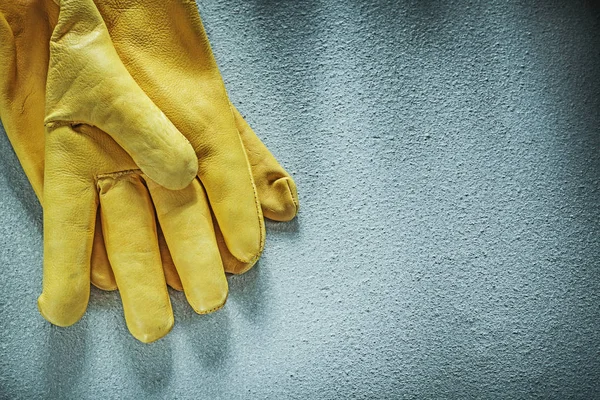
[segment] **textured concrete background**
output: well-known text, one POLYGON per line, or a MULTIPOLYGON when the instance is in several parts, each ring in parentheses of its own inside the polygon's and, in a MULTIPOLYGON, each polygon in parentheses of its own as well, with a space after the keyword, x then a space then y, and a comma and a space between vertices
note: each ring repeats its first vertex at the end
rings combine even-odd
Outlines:
POLYGON ((205 398, 209 399, 480 398, 600 399, 600 8, 589 1, 325 1, 320 2, 231 0, 216 2, 200 0, 201 11, 232 99, 269 147, 294 176, 299 187, 302 207, 299 219, 287 224, 268 223, 267 248, 258 266, 246 275, 230 278, 231 295, 225 309, 208 316, 196 316, 179 293, 171 293, 177 323, 171 334, 153 345, 142 345, 127 333, 118 294, 93 290, 88 313, 77 325, 66 329, 49 326, 37 312, 35 300, 41 289, 42 236, 41 211, 6 138, 1 134, 0 189, 0 398, 205 398))

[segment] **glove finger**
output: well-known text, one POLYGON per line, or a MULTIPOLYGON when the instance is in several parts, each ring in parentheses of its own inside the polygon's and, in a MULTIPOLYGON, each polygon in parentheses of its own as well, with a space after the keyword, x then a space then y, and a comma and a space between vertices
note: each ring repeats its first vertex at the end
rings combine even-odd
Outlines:
POLYGON ((161 228, 159 223, 157 224, 158 232, 158 241, 161 257, 166 283, 172 288, 178 291, 183 291, 183 286, 180 278, 178 274, 174 263, 169 250, 161 228))
POLYGON ((121 61, 114 48, 105 24, 92 0, 61 0, 59 19, 50 43, 50 61, 48 71, 48 86, 54 89, 47 92, 46 107, 47 112, 45 122, 50 127, 67 123, 83 123, 98 127, 112 137, 132 158, 142 171, 159 184, 171 189, 179 189, 188 185, 197 174, 198 161, 193 148, 187 140, 135 82, 121 61))
POLYGON ((237 109, 232 104, 232 109, 238 131, 250 163, 254 180, 264 217, 278 221, 289 221, 297 215, 299 208, 299 202, 295 182, 256 135, 237 109))
MULTIPOLYGON (((225 272, 233 274, 242 274, 251 268, 255 263, 244 263, 236 259, 231 253, 227 247, 220 229, 217 222, 213 216, 212 218, 215 235, 219 251, 223 266, 225 272)), ((174 289, 180 291, 184 290, 179 276, 173 261, 161 230, 158 231, 159 240, 159 245, 163 262, 163 267, 167 284, 174 289)))
MULTIPOLYGON (((102 290, 111 291, 118 289, 110 263, 107 256, 102 233, 100 217, 100 208, 97 217, 92 254, 91 269, 91 280, 93 285, 102 290)), ((178 291, 183 291, 182 285, 166 243, 160 225, 156 224, 157 230, 159 248, 166 282, 169 286, 178 291)))
POLYGON ((101 217, 106 248, 122 300, 127 326, 134 337, 143 342, 148 343, 165 336, 173 326, 174 318, 161 264, 153 207, 147 191, 138 175, 128 174, 115 177, 108 176, 102 177, 97 181, 100 191, 101 217))
POLYGON ((228 286, 215 237, 210 210, 205 193, 198 180, 194 180, 190 186, 178 191, 170 191, 152 182, 148 182, 148 187, 156 208, 157 216, 179 276, 188 302, 197 313, 204 314, 217 310, 225 304, 228 292, 228 286))
POLYGON ((246 263, 239 260, 231 254, 224 239, 223 235, 215 218, 213 216, 213 221, 217 243, 225 272, 233 274, 241 274, 247 271, 253 267, 255 263, 254 262, 246 263))
POLYGON ((94 234, 91 263, 91 283, 101 290, 112 291, 117 289, 115 278, 107 255, 102 232, 101 217, 101 209, 99 206, 96 218, 96 228, 94 234))
POLYGON ((232 126, 227 128, 230 132, 217 135, 226 138, 231 133, 235 135, 235 140, 224 140, 222 144, 213 143, 209 146, 212 150, 224 149, 205 155, 199 150, 199 177, 206 191, 213 212, 218 222, 229 250, 234 257, 245 263, 253 263, 257 261, 264 247, 265 233, 264 222, 261 208, 253 181, 249 164, 236 128, 232 126))
POLYGON ((42 293, 38 299, 38 308, 45 319, 58 326, 69 326, 79 320, 84 313, 89 299, 90 287, 90 265, 97 209, 97 193, 92 182, 69 175, 69 164, 64 162, 70 158, 70 149, 62 138, 73 137, 74 133, 67 127, 60 127, 51 134, 52 139, 46 140, 46 147, 44 199, 44 261, 42 293))
MULTIPOLYGON (((92 253, 91 274, 91 279, 92 283, 101 290, 110 291, 118 289, 108 258, 104 244, 104 240, 102 236, 101 229, 100 215, 98 214, 94 239, 94 245, 92 253)), ((167 285, 178 291, 183 291, 183 287, 169 251, 161 229, 159 223, 157 226, 158 243, 160 252, 163 269, 167 285)))

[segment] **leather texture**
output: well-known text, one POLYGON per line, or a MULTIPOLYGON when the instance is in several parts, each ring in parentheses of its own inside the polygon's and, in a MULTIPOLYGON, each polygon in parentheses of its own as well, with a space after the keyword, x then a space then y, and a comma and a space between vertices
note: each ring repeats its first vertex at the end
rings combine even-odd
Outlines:
MULTIPOLYGON (((219 226, 224 236, 219 238, 226 272, 241 273, 251 268, 257 258, 241 256, 230 245, 229 220, 233 217, 233 231, 252 226, 250 222, 239 224, 242 220, 231 213, 225 213, 228 217, 225 223, 219 216, 218 207, 211 197, 211 191, 202 173, 206 150, 205 139, 198 140, 199 135, 219 135, 221 141, 229 128, 214 130, 220 124, 231 124, 230 112, 221 101, 226 98, 223 84, 199 15, 195 2, 179 0, 171 2, 131 0, 125 1, 97 0, 96 4, 108 28, 115 48, 132 76, 148 95, 165 113, 193 144, 201 144, 201 149, 197 152, 200 163, 200 179, 205 186, 219 226), (215 120, 206 126, 206 120, 215 120)), ((272 220, 285 221, 292 219, 298 212, 298 198, 295 183, 258 138, 234 106, 230 106, 234 124, 249 162, 264 215, 272 220)), ((236 156, 232 150, 225 157, 217 156, 210 163, 209 175, 220 171, 214 170, 214 164, 224 165, 221 171, 233 170, 226 158, 236 156)), ((107 289, 112 287, 109 273, 93 273, 95 285, 107 289)), ((243 175, 237 171, 233 176, 220 178, 215 181, 235 182, 243 175)), ((229 205, 223 208, 235 209, 246 207, 234 197, 229 205)), ((247 232, 241 235, 247 239, 253 236, 247 232)), ((174 288, 180 288, 176 282, 169 282, 174 288)), ((228 146, 217 146, 221 149, 237 148, 228 146)), ((173 265, 167 260, 164 265, 173 265)), ((97 268, 104 272, 108 268, 97 268)), ((248 210, 244 215, 251 215, 248 210)))
POLYGON ((46 93, 46 128, 44 194, 44 273, 42 293, 38 300, 39 309, 46 319, 60 326, 72 324, 83 315, 89 298, 90 262, 98 205, 102 208, 101 221, 107 254, 112 266, 116 282, 120 288, 126 320, 131 333, 142 341, 149 342, 165 335, 173 326, 173 316, 162 268, 155 224, 155 213, 163 223, 162 215, 169 215, 168 221, 210 221, 202 225, 196 225, 182 236, 179 231, 168 230, 173 224, 163 224, 163 231, 168 242, 172 240, 185 248, 186 258, 173 251, 173 258, 180 270, 183 285, 187 276, 182 271, 191 261, 201 274, 203 285, 200 290, 186 290, 190 304, 197 312, 206 312, 220 308, 225 302, 228 290, 226 278, 219 255, 207 200, 197 181, 180 191, 151 193, 152 181, 141 175, 134 160, 127 155, 119 144, 92 123, 83 123, 72 115, 98 116, 105 126, 122 125, 126 121, 119 121, 119 113, 105 112, 116 102, 118 106, 129 103, 122 96, 136 95, 134 87, 123 87, 117 83, 115 95, 102 96, 103 86, 128 79, 133 83, 115 51, 101 17, 91 0, 66 1, 62 0, 58 20, 50 41, 50 52, 46 93), (88 94, 98 95, 98 102, 95 106, 85 100, 88 94), (90 111, 78 111, 78 106, 95 107, 90 111), (71 89, 81 82, 81 90, 71 89))
POLYGON ((60 8, 61 17, 53 33, 50 43, 51 58, 48 73, 48 84, 45 123, 46 127, 51 130, 58 126, 83 124, 97 127, 110 135, 130 155, 141 170, 158 183, 170 189, 182 189, 192 181, 198 172, 197 158, 191 145, 135 82, 121 62, 112 44, 106 27, 97 20, 99 16, 92 1, 62 1, 60 8))
MULTIPOLYGON (((2 93, 0 117, 24 169, 44 207, 45 239, 44 287, 38 303, 43 316, 57 325, 70 325, 79 319, 87 305, 90 278, 108 290, 119 286, 129 329, 140 341, 149 342, 164 336, 172 328, 173 318, 164 276, 174 288, 184 289, 188 300, 196 312, 205 313, 220 308, 228 295, 221 257, 231 272, 242 272, 251 266, 260 253, 264 240, 264 226, 256 200, 257 194, 267 217, 282 220, 292 219, 297 211, 297 196, 293 182, 236 111, 231 109, 196 11, 196 23, 187 2, 181 8, 198 35, 197 50, 207 51, 209 72, 193 77, 189 81, 208 79, 207 91, 184 100, 176 87, 170 93, 154 93, 154 101, 144 101, 150 111, 161 101, 161 109, 174 96, 184 105, 194 104, 196 113, 178 115, 172 109, 168 119, 159 113, 158 121, 169 121, 185 135, 200 157, 199 175, 227 179, 236 176, 227 160, 236 159, 232 165, 242 169, 241 183, 235 180, 229 186, 251 189, 245 212, 252 218, 249 230, 239 229, 235 234, 248 235, 252 238, 230 252, 226 235, 215 237, 221 231, 212 221, 222 222, 210 212, 217 202, 222 214, 237 201, 221 187, 211 199, 200 180, 196 179, 182 191, 166 190, 142 173, 135 162, 119 145, 119 138, 130 136, 103 109, 95 112, 76 110, 80 106, 95 106, 87 96, 99 92, 108 104, 123 105, 124 97, 109 90, 104 94, 97 66, 111 59, 110 68, 119 67, 102 19, 91 2, 62 2, 61 12, 52 2, 37 1, 0 2, 2 93), (45 72, 49 73, 47 93, 63 93, 67 96, 48 95, 46 119, 46 141, 43 133, 45 72), (218 138, 226 134, 211 127, 220 118, 216 125, 226 127, 233 138, 220 145, 218 138), (117 133, 110 137, 95 126, 104 123, 103 128, 117 133), (247 158, 257 182, 256 190, 252 184, 247 158), (212 140, 203 145, 203 134, 213 134, 212 140), (51 54, 47 46, 55 24, 51 54), (233 142, 235 157, 225 147, 233 142), (80 91, 72 89, 77 82, 84 84, 80 91), (207 106, 214 96, 222 101, 207 106), (198 122, 205 122, 191 131, 182 128, 191 128, 198 122), (69 67, 79 67, 79 73, 73 74, 69 67), (91 73, 95 79, 86 81, 86 73, 91 73), (91 61, 84 62, 86 52, 91 61), (156 225, 155 212, 161 225, 156 225)), ((126 97, 136 90, 135 82, 123 78, 126 97)), ((164 62, 162 73, 180 80, 177 74, 169 75, 169 66, 164 62)), ((245 220, 229 220, 229 231, 245 220)), ((141 73, 127 65, 132 75, 141 73)), ((230 242, 238 237, 229 235, 230 242)))

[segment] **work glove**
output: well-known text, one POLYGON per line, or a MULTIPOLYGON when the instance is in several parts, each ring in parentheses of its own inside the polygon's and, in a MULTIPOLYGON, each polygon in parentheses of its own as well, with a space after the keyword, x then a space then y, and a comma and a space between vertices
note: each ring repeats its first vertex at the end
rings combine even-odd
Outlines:
MULTIPOLYGON (((140 105, 140 111, 155 113, 161 129, 176 129, 135 83, 122 64, 112 45, 106 28, 92 1, 63 1, 56 26, 49 41, 50 49, 47 71, 45 114, 45 161, 43 197, 44 211, 44 264, 42 293, 38 300, 39 310, 45 318, 56 325, 65 326, 76 322, 84 312, 89 298, 91 252, 98 204, 102 206, 101 222, 105 229, 104 241, 120 287, 128 327, 134 336, 143 341, 152 341, 165 335, 172 327, 173 317, 158 250, 153 203, 159 215, 172 213, 168 219, 193 227, 177 245, 189 246, 183 255, 180 276, 185 276, 185 268, 196 268, 190 279, 199 282, 185 293, 197 312, 209 312, 223 305, 227 295, 227 283, 220 259, 212 226, 210 210, 202 188, 196 178, 183 190, 171 193, 142 174, 137 165, 113 139, 94 125, 118 129, 118 123, 133 125, 146 115, 134 114, 131 118, 119 121, 119 106, 140 105), (103 76, 115 83, 116 90, 104 89, 103 76), (98 97, 98 103, 94 104, 90 97, 98 97), (93 107, 88 114, 82 107, 93 107), (108 112, 113 106, 118 110, 113 113, 108 112), (134 96, 145 96, 141 101, 134 96)), ((17 119, 28 107, 29 96, 37 96, 36 105, 42 102, 44 91, 26 93, 21 105, 9 101, 6 105, 17 119)), ((20 79, 22 65, 18 62, 8 66, 5 76, 8 81, 20 79)), ((5 36, 20 36, 22 30, 4 20, 5 36)), ((20 58, 13 41, 3 41, 3 52, 20 58)), ((147 147, 150 154, 159 153, 166 143, 147 147)), ((142 127, 151 129, 153 124, 142 121, 142 127)), ((129 138, 123 140, 143 140, 144 136, 129 138)), ((183 230, 169 234, 179 235, 183 230)))
MULTIPOLYGON (((193 132, 196 125, 189 123, 201 119, 207 104, 216 104, 213 98, 221 89, 222 82, 194 1, 182 0, 168 2, 153 0, 148 1, 138 0, 96 0, 96 4, 106 24, 117 52, 136 81, 149 96, 184 133, 193 132)), ((234 120, 250 163, 264 217, 279 221, 288 221, 296 216, 298 209, 298 199, 294 182, 255 134, 237 110, 232 106, 234 120)), ((253 263, 240 261, 230 254, 219 232, 217 223, 217 236, 226 272, 241 273, 249 269, 253 263)), ((116 288, 106 263, 94 263, 98 268, 93 268, 92 279, 96 286, 106 289, 116 288)), ((165 246, 161 246, 167 282, 176 289, 182 288, 165 246)))
MULTIPOLYGON (((172 215, 182 217, 185 229, 179 228, 187 238, 179 248, 176 241, 170 250, 174 253, 188 245, 178 261, 179 274, 184 276, 187 257, 192 265, 195 256, 201 268, 203 258, 219 258, 214 249, 214 239, 208 239, 200 249, 203 227, 205 233, 210 231, 210 215, 201 186, 197 180, 182 192, 170 192, 140 174, 132 160, 108 137, 97 129, 81 122, 62 125, 49 118, 46 188, 50 199, 66 201, 52 216, 51 225, 71 225, 60 221, 67 209, 85 215, 85 224, 68 226, 75 233, 48 243, 47 236, 43 294, 40 298, 40 310, 52 322, 67 325, 77 320, 85 308, 89 287, 89 255, 95 203, 100 201, 107 245, 123 299, 127 323, 134 336, 143 341, 151 341, 167 333, 172 325, 172 314, 160 267, 151 200, 167 225, 172 215), (73 161, 98 161, 99 166, 89 167, 83 180, 93 178, 100 189, 100 195, 83 183, 75 194, 70 187, 62 183, 73 161), (71 261, 73 265, 61 265, 57 268, 47 260, 71 261), (79 250, 65 255, 57 254, 65 249, 64 244, 79 250), (68 282, 61 285, 60 280, 66 276, 68 282), (94 205, 87 208, 85 200, 94 205)), ((0 107, 0 116, 21 162, 37 194, 41 198, 42 188, 44 136, 42 131, 45 73, 48 63, 47 43, 57 16, 57 9, 52 3, 41 1, 29 2, 1 2, 0 43, 2 79, 0 107)), ((263 175, 258 178, 265 182, 269 171, 279 173, 280 167, 254 135, 250 141, 258 142, 254 156, 263 175)), ((192 277, 188 278, 186 294, 197 312, 212 310, 193 300, 195 284, 192 277)), ((215 273, 218 283, 209 287, 217 289, 217 309, 226 297, 226 282, 215 273)), ((76 13, 64 18, 62 14, 63 25, 81 34, 86 29, 71 19, 76 13)), ((105 254, 102 236, 97 234, 94 240, 94 254, 105 254)), ((71 32, 56 30, 54 40, 60 44, 68 41, 71 32)), ((199 276, 204 273, 200 267, 190 272, 199 276)), ((206 290, 197 290, 201 297, 206 299, 206 290)), ((49 102, 51 116, 56 106, 49 102)), ((75 43, 88 43, 78 37, 75 43)), ((170 225, 178 225, 176 216, 170 225)), ((92 25, 101 26, 95 19, 92 25)), ((83 72, 77 79, 85 79, 83 72)), ((49 79, 49 92, 53 89, 49 79)))

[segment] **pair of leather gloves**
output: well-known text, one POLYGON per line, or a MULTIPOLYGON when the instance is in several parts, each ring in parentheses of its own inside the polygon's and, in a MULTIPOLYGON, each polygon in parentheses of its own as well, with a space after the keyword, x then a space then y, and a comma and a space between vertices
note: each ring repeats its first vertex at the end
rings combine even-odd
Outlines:
POLYGON ((104 290, 119 289, 129 330, 141 342, 151 342, 169 333, 174 321, 167 285, 184 291, 190 306, 201 315, 223 307, 229 290, 225 273, 243 273, 253 266, 263 250, 265 235, 263 216, 278 221, 291 220, 299 210, 295 184, 230 102, 193 0, 0 0, 0 118, 21 163, 44 209, 44 260, 42 293, 37 302, 42 316, 55 325, 68 326, 79 320, 87 309, 91 283, 104 290))

